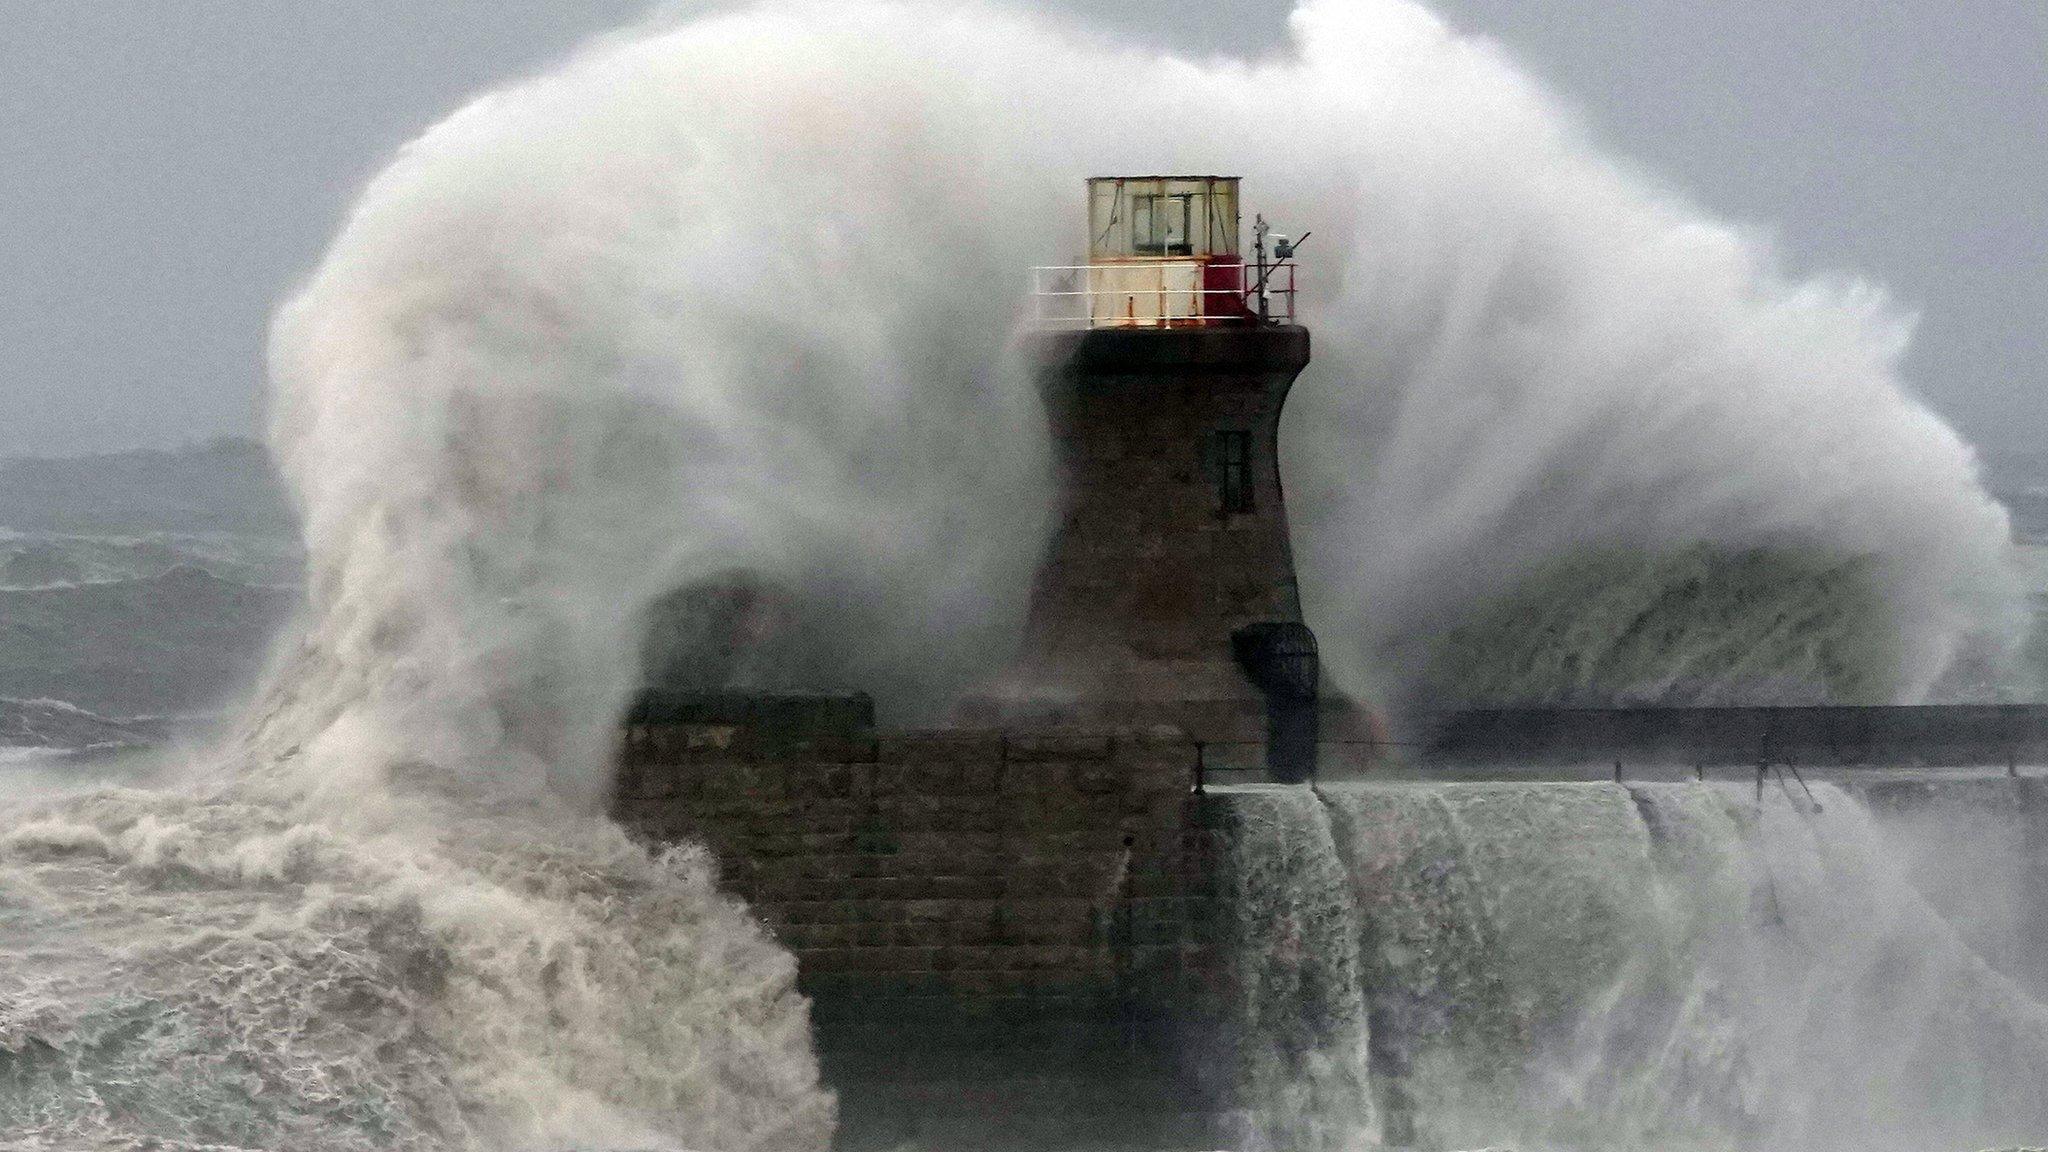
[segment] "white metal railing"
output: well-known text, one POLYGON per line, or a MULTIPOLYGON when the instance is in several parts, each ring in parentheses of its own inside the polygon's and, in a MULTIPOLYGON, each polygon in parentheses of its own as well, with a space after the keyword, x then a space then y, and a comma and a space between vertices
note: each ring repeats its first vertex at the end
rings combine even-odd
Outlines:
POLYGON ((1291 324, 1295 313, 1295 263, 1287 261, 1266 265, 1263 282, 1256 266, 1220 262, 1131 260, 1082 265, 1032 267, 1031 287, 1036 325, 1053 328, 1170 327, 1246 323, 1261 318, 1291 324))

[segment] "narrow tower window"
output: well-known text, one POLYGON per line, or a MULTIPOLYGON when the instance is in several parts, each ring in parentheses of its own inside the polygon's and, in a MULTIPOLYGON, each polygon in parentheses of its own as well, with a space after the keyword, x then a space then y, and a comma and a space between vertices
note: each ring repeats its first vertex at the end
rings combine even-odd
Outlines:
POLYGON ((1217 475, 1221 510, 1226 513, 1248 513, 1253 511, 1253 489, 1251 481, 1249 446, 1249 433, 1245 431, 1221 431, 1216 434, 1217 475))

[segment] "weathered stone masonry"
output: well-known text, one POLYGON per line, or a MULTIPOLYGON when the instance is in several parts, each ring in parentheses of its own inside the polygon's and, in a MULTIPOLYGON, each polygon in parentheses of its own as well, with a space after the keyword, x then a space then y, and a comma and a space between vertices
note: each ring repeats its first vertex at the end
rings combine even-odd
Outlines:
POLYGON ((856 733, 785 738, 745 725, 654 721, 643 715, 625 729, 616 807, 627 827, 653 840, 699 840, 718 855, 726 881, 796 954, 828 1077, 842 1090, 843 1147, 955 1136, 975 1147, 1123 1130, 1134 1140, 1194 1137, 1224 1104, 1231 1062, 1214 1033, 1230 988, 1215 868, 1219 842, 1193 792, 1196 748, 1178 731, 856 733), (988 1108, 999 1102, 1017 1127, 991 1126, 988 1108))

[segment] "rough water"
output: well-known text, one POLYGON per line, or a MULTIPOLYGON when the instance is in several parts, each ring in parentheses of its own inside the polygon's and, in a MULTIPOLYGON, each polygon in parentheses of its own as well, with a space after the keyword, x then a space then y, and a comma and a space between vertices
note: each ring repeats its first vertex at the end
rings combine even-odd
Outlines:
MULTIPOLYGON (((2002 648, 2015 606, 2003 517, 1977 484, 1969 451, 1896 380, 1904 322, 1867 286, 1786 279, 1765 248, 1613 165, 1500 55, 1396 0, 1320 0, 1295 13, 1295 49, 1266 61, 1190 60, 1120 48, 1020 13, 911 4, 779 3, 653 23, 596 43, 554 71, 480 98, 410 144, 366 188, 325 258, 274 323, 269 436, 306 535, 307 609, 233 738, 167 766, 170 784, 10 798, 0 821, 0 1138, 25 1147, 820 1149, 832 1128, 790 962, 688 847, 652 857, 597 815, 649 605, 675 589, 744 569, 813 607, 812 678, 871 687, 898 718, 933 713, 1007 654, 1052 505, 1041 412, 1010 352, 1024 267, 1078 252, 1080 179, 1101 172, 1194 168, 1245 175, 1255 209, 1317 234, 1304 313, 1318 344, 1284 432, 1305 590, 1339 678, 1417 691, 1425 664, 1392 658, 1546 566, 1587 552, 1773 548, 1853 566, 1889 641, 1866 679, 1911 698, 1965 650, 2002 648)), ((1443 838, 1475 954, 1342 943, 1343 872, 1368 866, 1349 831, 1374 812, 1337 805, 1281 820, 1307 852, 1259 890, 1300 907, 1308 980, 1265 990, 1262 1017, 1304 1035, 1263 1082, 1326 1132, 1366 1140, 1383 1117, 1359 1097, 1362 984, 1384 968, 1426 990, 1440 976, 1504 999, 1409 1055, 1418 1119, 1449 1125, 1448 1093, 1525 1091, 1461 1055, 1495 1035, 1518 1041, 1564 1020, 1596 1021, 1587 972, 1640 978, 1638 1002, 1694 1010, 1686 948, 1719 938, 1759 857, 1722 829, 1696 858, 1620 818, 1641 808, 1617 793, 1597 817, 1443 838), (1543 845, 1585 829, 1633 882, 1543 845), (1682 856, 1723 899, 1686 904, 1682 856)), ((2015 1072, 2031 1069, 2036 1009, 2005 999, 1932 926, 1909 917, 1881 940, 1885 972, 2002 1012, 2015 1072)), ((1589 1148, 1686 1118, 1658 1086, 1559 1058, 1557 1090, 1579 1092, 1589 1148)), ((1714 1062, 1728 1025, 1704 1007, 1670 1027, 1674 1057, 1705 1064, 1698 1109, 1718 1116, 1751 1080, 1714 1062)), ((1809 951, 1871 923, 1861 888, 1811 879, 1795 923, 1809 951)), ((1759 1133, 1822 1133, 1846 1108, 1822 1086, 1761 1094, 1759 1133)), ((1405 837, 1496 810, 1443 800, 1395 812, 1405 837)), ((1786 862, 1829 877, 1822 850, 1786 862)))
POLYGON ((819 1091, 791 961, 739 907, 716 893, 706 860, 686 849, 652 859, 608 825, 541 799, 510 797, 485 803, 439 795, 439 786, 364 787, 334 804, 237 783, 183 791, 102 790, 11 821, 0 844, 0 1145, 35 1148, 492 1149, 603 1147, 821 1148, 831 1123, 831 1100, 819 1091))
MULTIPOLYGON (((1246 1013, 1261 1052, 1295 1055, 1294 1093, 1271 1095, 1278 1147, 1371 1147, 1382 1137, 1406 1146, 1575 1149, 1925 1150, 2035 1143, 2048 1128, 2048 986, 2031 979, 2017 948, 1991 965, 1905 874, 1914 839, 1877 823, 1860 800, 1828 785, 1797 796, 1719 785, 1453 784, 1234 790, 1229 803, 1249 810, 1233 850, 1247 875, 1287 873, 1271 935, 1253 935, 1245 963, 1322 990, 1296 1000, 1324 1024, 1322 1044, 1303 1046, 1299 1018, 1268 1022, 1262 1001, 1246 1013), (1371 1052, 1368 1086, 1330 1060, 1371 1052), (1370 1036, 1356 1022, 1363 1002, 1370 1036)), ((2013 815, 1982 804, 1972 809, 1974 837, 2008 837, 2022 826, 2013 815)), ((1954 835, 1920 839, 1920 850, 1955 850, 1954 835)), ((2022 919, 2006 904, 2000 926, 2010 934, 2022 919)))

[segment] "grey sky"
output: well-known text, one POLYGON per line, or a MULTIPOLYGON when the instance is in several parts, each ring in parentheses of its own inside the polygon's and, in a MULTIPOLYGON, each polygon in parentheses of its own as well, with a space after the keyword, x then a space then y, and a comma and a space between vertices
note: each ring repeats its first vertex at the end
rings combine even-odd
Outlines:
MULTIPOLYGON (((0 41, 0 419, 0 453, 59 453, 164 444, 253 428, 263 332, 269 308, 317 256, 355 188, 391 150, 484 85, 543 65, 588 35, 635 17, 644 0, 7 0, 0 41)), ((1924 318, 1908 374, 1916 388, 1981 444, 2020 447, 2048 440, 2048 7, 2039 0, 1730 0, 1435 0, 1456 26, 1496 37, 1583 112, 1600 139, 1717 212, 1775 230, 1795 270, 1856 270, 1880 279, 1924 318)), ((1132 38, 1204 51, 1268 47, 1282 38, 1285 0, 1058 0, 1060 6, 1132 38)))

